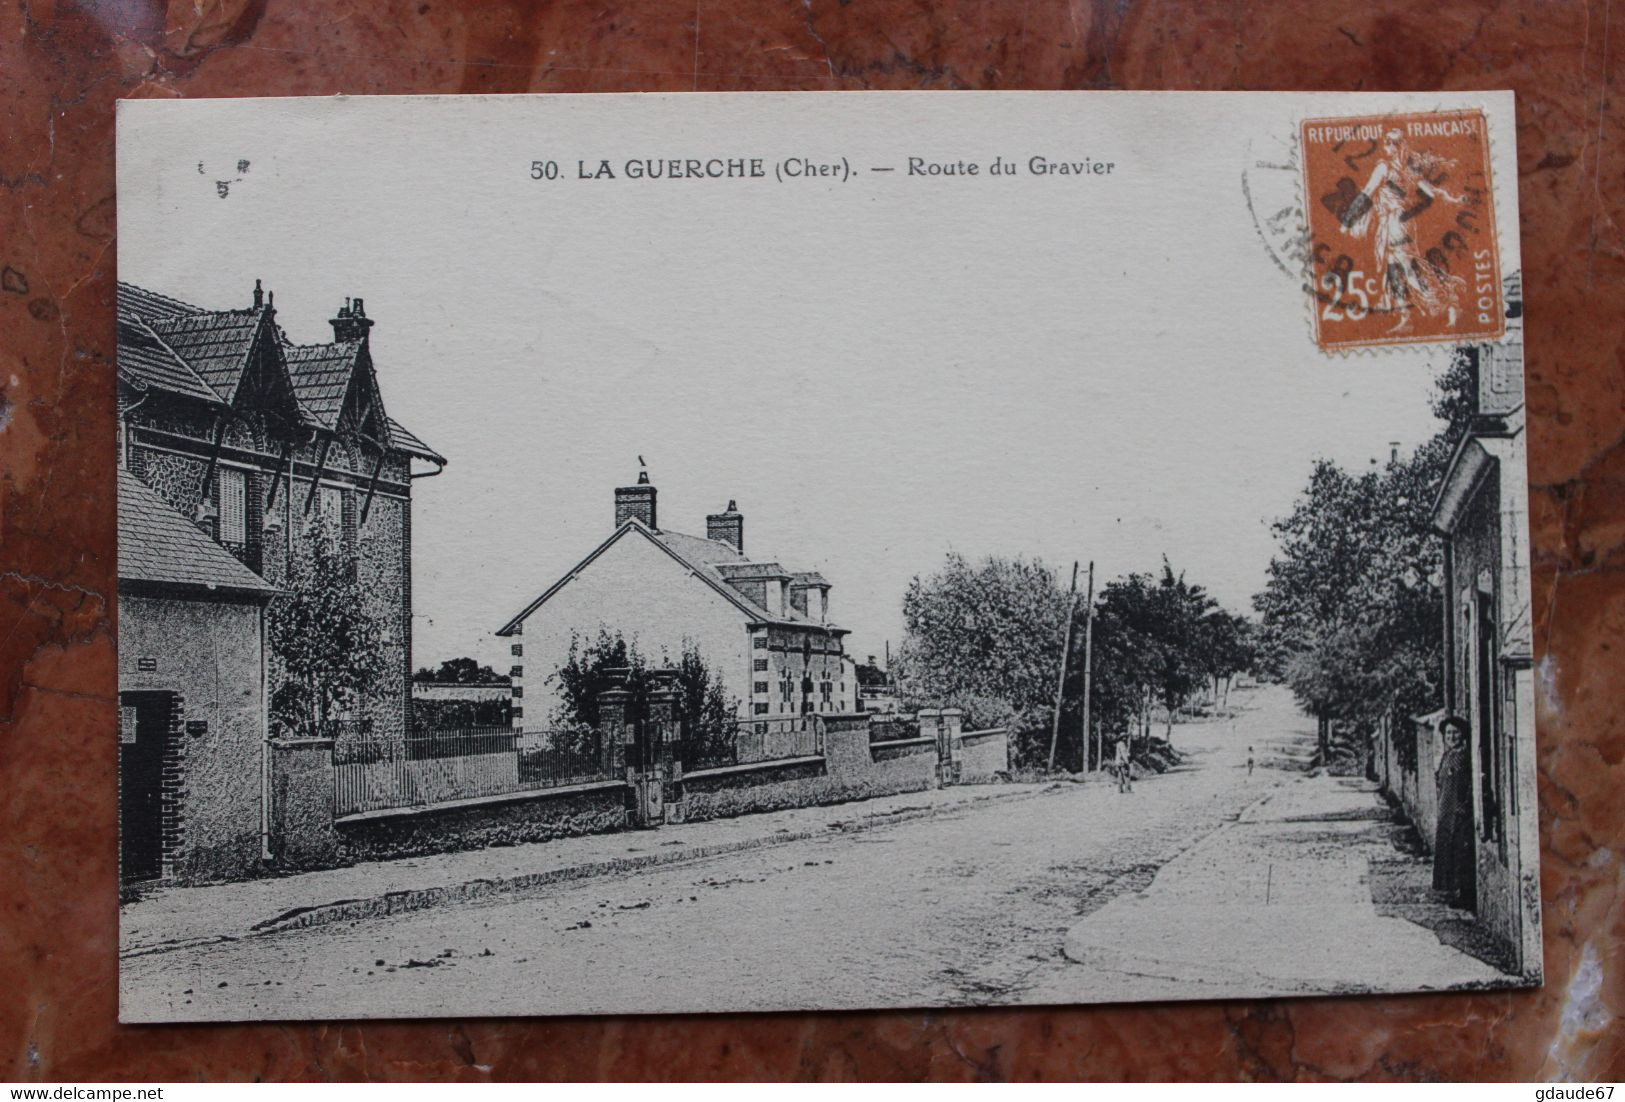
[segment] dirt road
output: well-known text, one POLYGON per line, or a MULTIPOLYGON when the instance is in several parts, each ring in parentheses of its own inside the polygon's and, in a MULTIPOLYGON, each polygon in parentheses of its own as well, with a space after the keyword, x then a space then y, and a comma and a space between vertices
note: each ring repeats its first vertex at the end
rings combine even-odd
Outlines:
MULTIPOLYGON (((538 895, 184 948, 124 960, 125 1009, 146 1018, 258 1018, 751 1010, 1015 1002, 1056 996, 1057 980, 1087 998, 1087 970, 1066 960, 1061 949, 1069 926, 1118 895, 1143 890, 1158 869, 1287 779, 1285 752, 1299 745, 1309 729, 1280 689, 1240 695, 1244 710, 1237 718, 1176 726, 1174 744, 1190 756, 1186 764, 1119 794, 1104 784, 1063 784, 1031 798, 1002 801, 850 835, 820 838, 556 887, 538 895), (1254 745, 1259 767, 1248 775, 1247 746, 1254 745)), ((680 844, 684 828, 674 827, 662 844, 680 844)))

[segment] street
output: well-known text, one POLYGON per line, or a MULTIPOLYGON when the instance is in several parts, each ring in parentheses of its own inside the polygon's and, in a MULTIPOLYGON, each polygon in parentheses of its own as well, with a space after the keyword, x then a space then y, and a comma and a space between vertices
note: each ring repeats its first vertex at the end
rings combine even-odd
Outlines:
MULTIPOLYGON (((125 1020, 625 1012, 629 1007, 649 1012, 987 1004, 1108 998, 1135 993, 1108 961, 1092 967, 1067 936, 1109 905, 1142 896, 1161 870, 1267 797, 1296 788, 1313 730, 1280 687, 1232 694, 1235 717, 1174 726, 1173 742, 1189 759, 1170 773, 1144 778, 1126 795, 1101 782, 1056 784, 1030 795, 992 800, 886 826, 550 886, 525 896, 171 949, 123 960, 125 1020), (1250 745, 1258 762, 1251 776, 1245 766, 1250 745)), ((680 846, 691 827, 674 826, 639 836, 646 845, 680 846)), ((1250 862, 1246 849, 1211 846, 1241 873, 1250 862)), ((1200 920, 1199 896, 1171 918, 1185 927, 1200 920)), ((1162 984, 1159 997, 1200 997, 1209 992, 1162 984)), ((1488 967, 1440 944, 1448 962, 1488 967)), ((1416 925, 1424 955, 1437 940, 1416 925)))

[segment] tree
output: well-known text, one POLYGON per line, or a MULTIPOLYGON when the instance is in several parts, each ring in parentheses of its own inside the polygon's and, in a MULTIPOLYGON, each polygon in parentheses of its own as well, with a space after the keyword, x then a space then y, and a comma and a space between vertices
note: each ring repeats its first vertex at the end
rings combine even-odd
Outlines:
POLYGON ((413 676, 413 680, 420 683, 445 684, 507 684, 512 680, 506 675, 499 675, 488 665, 482 665, 471 657, 460 657, 443 661, 437 670, 432 670, 427 667, 420 668, 413 676))
MULTIPOLYGON (((619 633, 600 627, 597 637, 588 642, 575 634, 566 658, 554 675, 566 729, 582 735, 600 730, 599 694, 616 687, 628 692, 627 717, 637 720, 647 716, 650 694, 661 685, 663 672, 650 667, 634 641, 629 642, 619 633)), ((678 661, 670 669, 670 687, 676 691, 675 713, 684 737, 684 764, 716 758, 734 739, 738 702, 729 698, 723 684, 694 643, 685 639, 678 661)))
POLYGON ((696 645, 686 639, 677 668, 678 716, 683 725, 685 766, 691 768, 700 763, 722 760, 736 735, 738 703, 729 699, 721 681, 713 675, 696 645))
POLYGON ((1290 515, 1273 525, 1280 547, 1268 568, 1266 588, 1253 599, 1262 621, 1258 643, 1262 663, 1288 683, 1303 708, 1316 717, 1320 761, 1330 760, 1332 723, 1344 721, 1366 729, 1429 708, 1438 700, 1442 663, 1442 549, 1428 522, 1431 504, 1451 456, 1472 418, 1476 365, 1470 350, 1458 350, 1436 384, 1433 411, 1446 425, 1408 458, 1394 458, 1385 466, 1355 475, 1326 460, 1318 460, 1290 515))
POLYGON ((913 578, 902 602, 906 632, 893 666, 903 697, 922 704, 961 707, 966 711, 966 722, 976 726, 1010 724, 1028 726, 1040 721, 1052 705, 1055 682, 1060 670, 1061 643, 1070 604, 1053 573, 1040 561, 989 557, 975 564, 952 552, 935 575, 913 578))
POLYGON ((373 688, 386 672, 382 625, 367 612, 367 595, 358 580, 355 555, 346 552, 318 522, 302 554, 292 557, 283 592, 271 602, 268 612, 268 633, 273 653, 287 676, 273 696, 271 712, 274 723, 284 731, 327 735, 339 712, 373 688))
POLYGON ((1170 739, 1174 714, 1185 705, 1198 687, 1204 683, 1207 670, 1205 654, 1206 619, 1221 610, 1201 586, 1188 583, 1183 572, 1176 575, 1165 556, 1162 573, 1151 604, 1150 631, 1155 644, 1155 685, 1166 716, 1165 737, 1170 739))
POLYGON ((1255 658, 1252 624, 1244 618, 1223 609, 1215 609, 1201 620, 1198 636, 1198 660, 1210 681, 1215 703, 1227 701, 1230 679, 1236 674, 1251 668, 1255 658))
POLYGON ((631 694, 628 706, 628 715, 641 715, 647 705, 647 695, 653 686, 649 668, 634 641, 630 643, 619 633, 600 626, 597 637, 589 641, 574 632, 566 658, 553 675, 562 706, 561 717, 566 724, 596 729, 600 726, 599 697, 604 692, 617 687, 631 694))

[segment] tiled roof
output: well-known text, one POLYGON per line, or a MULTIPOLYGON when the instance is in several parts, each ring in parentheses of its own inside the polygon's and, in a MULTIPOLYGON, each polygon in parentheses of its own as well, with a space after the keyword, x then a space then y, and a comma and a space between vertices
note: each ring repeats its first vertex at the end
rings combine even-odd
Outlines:
POLYGON ((670 531, 650 533, 698 573, 702 572, 723 586, 759 619, 780 622, 814 623, 805 614, 791 606, 786 606, 782 615, 774 615, 729 584, 729 578, 780 576, 789 574, 776 562, 758 562, 750 560, 728 543, 670 531))
POLYGON ((148 323, 152 331, 197 373, 226 403, 231 401, 241 377, 261 322, 262 311, 249 310, 186 314, 154 319, 148 323))
POLYGON ((391 446, 398 450, 443 464, 447 462, 445 458, 431 448, 412 432, 391 417, 386 418, 391 438, 391 446))
POLYGON ((270 594, 276 590, 200 530, 126 469, 118 470, 118 559, 120 580, 174 584, 216 590, 270 594))
POLYGON ((336 427, 356 364, 361 341, 344 341, 330 344, 306 345, 283 344, 282 351, 299 404, 323 426, 330 429, 336 427))
POLYGON ((771 577, 790 577, 789 572, 777 562, 746 561, 737 563, 725 563, 715 564, 714 567, 723 577, 731 579, 759 579, 771 577))
POLYGON ((220 403, 219 397, 194 371, 160 340, 138 316, 121 314, 119 328, 118 351, 118 369, 141 384, 154 386, 216 404, 220 403))
POLYGON ((583 560, 516 615, 496 633, 500 636, 509 636, 521 628, 523 622, 580 572, 586 568, 620 539, 641 536, 657 543, 697 577, 729 600, 753 620, 778 624, 790 623, 821 627, 832 632, 845 633, 833 624, 817 624, 799 610, 787 606, 782 615, 775 615, 728 583, 724 575, 726 569, 748 563, 754 572, 764 564, 752 563, 730 543, 669 531, 652 531, 636 520, 628 520, 583 560))
POLYGON ((685 559, 701 564, 736 563, 748 562, 747 558, 728 543, 671 531, 659 531, 656 535, 659 540, 685 559))
POLYGON ((187 314, 205 313, 201 308, 121 281, 117 286, 117 304, 121 317, 128 316, 147 321, 187 314))
MULTIPOLYGON (((215 403, 232 403, 261 324, 270 314, 269 309, 209 311, 127 283, 118 283, 119 369, 138 382, 215 403)), ((364 343, 358 340, 311 345, 291 345, 272 320, 270 327, 296 400, 305 417, 326 429, 336 428, 364 343)), ((390 447, 443 465, 447 461, 416 435, 386 415, 390 447)))

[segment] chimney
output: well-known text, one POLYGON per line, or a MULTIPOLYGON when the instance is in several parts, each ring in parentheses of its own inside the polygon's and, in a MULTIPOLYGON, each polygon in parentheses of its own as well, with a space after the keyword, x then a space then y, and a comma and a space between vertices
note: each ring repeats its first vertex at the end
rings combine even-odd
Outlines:
POLYGON ((348 341, 365 340, 373 322, 364 313, 363 300, 359 298, 347 299, 344 306, 339 309, 336 317, 330 319, 336 341, 348 341))
POLYGON ((627 520, 635 519, 652 531, 658 531, 656 506, 657 490, 650 484, 647 469, 639 472, 638 482, 635 486, 620 487, 615 490, 615 526, 618 530, 627 520))
POLYGON ((256 278, 253 293, 253 309, 258 310, 264 306, 264 297, 261 280, 256 278))
POLYGON ((707 515, 707 539, 729 544, 738 552, 743 553, 743 517, 737 510, 735 500, 730 500, 724 513, 707 515))
POLYGON ((1399 460, 1399 456, 1401 445, 1400 441, 1390 441, 1390 463, 1397 464, 1399 460))

